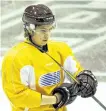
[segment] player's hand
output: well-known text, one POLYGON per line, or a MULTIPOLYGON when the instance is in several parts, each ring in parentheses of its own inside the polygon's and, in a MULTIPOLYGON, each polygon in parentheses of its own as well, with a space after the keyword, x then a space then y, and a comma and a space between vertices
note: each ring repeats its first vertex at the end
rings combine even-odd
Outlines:
POLYGON ((84 70, 81 72, 80 73, 77 77, 77 79, 80 83, 80 85, 78 85, 79 89, 79 94, 82 95, 80 96, 84 98, 93 96, 96 92, 97 88, 97 82, 96 78, 92 73, 92 72, 88 70, 84 70))
POLYGON ((55 95, 57 99, 57 103, 52 106, 57 109, 62 107, 62 106, 70 104, 76 99, 77 95, 76 96, 77 90, 77 85, 75 84, 68 83, 64 83, 59 87, 58 87, 53 90, 53 95, 55 95))

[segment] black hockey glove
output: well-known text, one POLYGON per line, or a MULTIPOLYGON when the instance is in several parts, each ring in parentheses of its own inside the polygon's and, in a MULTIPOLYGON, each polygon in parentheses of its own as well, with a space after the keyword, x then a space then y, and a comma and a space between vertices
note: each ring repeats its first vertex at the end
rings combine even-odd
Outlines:
MULTIPOLYGON (((61 96, 61 100, 57 103, 52 106, 56 109, 60 108, 65 105, 71 104, 76 98, 77 97, 77 93, 78 89, 77 88, 77 84, 65 83, 64 83, 59 87, 55 88, 53 91, 53 95, 56 95, 54 94, 59 93, 61 96)), ((58 98, 58 97, 57 96, 57 98, 58 98)))
POLYGON ((82 73, 81 71, 77 77, 77 79, 80 83, 80 85, 78 85, 79 89, 78 93, 79 91, 79 95, 82 95, 80 96, 84 98, 93 96, 96 92, 97 85, 97 81, 95 76, 93 75, 91 71, 87 70, 83 70, 82 73))

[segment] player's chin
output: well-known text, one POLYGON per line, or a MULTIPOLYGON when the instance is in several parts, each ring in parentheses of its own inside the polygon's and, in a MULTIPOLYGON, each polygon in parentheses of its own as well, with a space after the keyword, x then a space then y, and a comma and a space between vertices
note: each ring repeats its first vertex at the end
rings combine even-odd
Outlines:
POLYGON ((46 40, 42 42, 42 45, 46 45, 48 41, 49 40, 46 40))

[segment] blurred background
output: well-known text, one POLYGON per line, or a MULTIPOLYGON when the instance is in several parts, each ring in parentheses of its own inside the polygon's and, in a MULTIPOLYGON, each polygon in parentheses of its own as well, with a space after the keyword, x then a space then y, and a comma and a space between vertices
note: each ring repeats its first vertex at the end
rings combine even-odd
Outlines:
MULTIPOLYGON (((94 75, 96 76, 99 82, 98 86, 98 90, 96 95, 106 106, 105 92, 106 94, 106 0, 76 0, 78 1, 72 0, 43 0, 23 1, 15 0, 7 1, 1 0, 1 22, 0 49, 0 66, 1 68, 2 60, 4 55, 8 50, 10 48, 17 43, 23 40, 24 39, 23 32, 23 26, 21 18, 24 10, 28 5, 41 3, 45 4, 51 8, 54 13, 56 17, 56 22, 57 26, 55 30, 53 30, 51 39, 57 40, 59 41, 63 41, 69 44, 70 47, 72 48, 75 55, 82 65, 84 67, 93 71, 94 75)), ((85 107, 87 111, 105 111, 91 98, 86 100, 79 97, 78 98, 72 105, 68 106, 69 111, 72 109, 72 110, 77 111, 82 110, 80 111, 85 111, 85 107)), ((0 111, 10 111, 10 108, 9 103, 2 90, 1 83, 1 75, 0 77, 0 111), (8 106, 4 108, 3 105, 8 106)))

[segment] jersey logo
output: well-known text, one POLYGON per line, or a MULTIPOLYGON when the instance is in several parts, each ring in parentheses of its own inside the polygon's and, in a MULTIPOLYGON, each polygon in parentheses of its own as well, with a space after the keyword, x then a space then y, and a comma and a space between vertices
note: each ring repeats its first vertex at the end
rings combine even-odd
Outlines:
POLYGON ((56 84, 60 82, 60 71, 56 71, 58 72, 54 72, 42 75, 39 80, 39 84, 41 87, 46 86, 51 86, 56 84))
POLYGON ((50 66, 54 64, 53 63, 50 63, 46 64, 46 66, 50 66))

